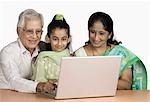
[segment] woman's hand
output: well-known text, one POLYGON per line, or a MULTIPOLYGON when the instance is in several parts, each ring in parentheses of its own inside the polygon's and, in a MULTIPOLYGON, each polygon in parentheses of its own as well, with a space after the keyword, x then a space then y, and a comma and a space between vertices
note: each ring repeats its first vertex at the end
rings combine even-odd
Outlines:
POLYGON ((117 89, 122 90, 131 90, 132 84, 132 68, 127 68, 122 74, 119 79, 118 82, 118 84, 117 89))

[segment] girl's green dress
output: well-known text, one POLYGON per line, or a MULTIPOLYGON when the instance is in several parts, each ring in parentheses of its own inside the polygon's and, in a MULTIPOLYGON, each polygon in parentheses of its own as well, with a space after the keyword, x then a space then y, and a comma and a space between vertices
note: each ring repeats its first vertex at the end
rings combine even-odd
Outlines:
POLYGON ((32 79, 33 80, 37 81, 38 82, 46 82, 50 79, 55 79, 57 80, 59 75, 60 67, 60 62, 62 57, 66 57, 70 55, 70 53, 68 49, 63 50, 65 51, 60 52, 48 51, 44 51, 40 52, 38 56, 35 61, 35 62, 32 63, 33 74, 32 79))

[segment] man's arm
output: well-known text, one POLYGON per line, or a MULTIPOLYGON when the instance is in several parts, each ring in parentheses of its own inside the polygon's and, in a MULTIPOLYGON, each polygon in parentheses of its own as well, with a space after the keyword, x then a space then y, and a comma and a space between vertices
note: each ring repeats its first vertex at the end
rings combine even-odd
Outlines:
POLYGON ((8 82, 10 86, 11 89, 14 90, 21 92, 27 92, 32 93, 36 92, 36 87, 38 83, 24 78, 21 76, 17 65, 11 60, 9 59, 10 60, 5 61, 7 60, 1 62, 1 67, 3 74, 5 78, 8 82))
MULTIPOLYGON (((11 49, 8 49, 8 48, 3 50, 0 53, 0 66, 3 74, 5 78, 8 83, 8 85, 10 89, 22 92, 27 92, 32 93, 36 92, 36 87, 38 83, 27 79, 25 78, 23 77, 25 77, 24 73, 28 73, 28 71, 26 71, 26 68, 22 73, 20 69, 21 65, 19 66, 19 62, 21 60, 17 59, 19 60, 15 59, 18 57, 16 55, 12 54, 14 52, 9 50, 11 49)), ((21 62, 20 65, 21 63, 22 64, 21 62)))
MULTIPOLYGON (((20 71, 18 66, 19 66, 17 62, 14 62, 16 61, 12 58, 17 56, 10 56, 12 55, 7 56, 9 55, 5 52, 6 53, 2 52, 0 54, 0 67, 6 80, 7 81, 10 88, 10 89, 15 90, 21 92, 35 93, 36 92, 40 90, 41 93, 41 91, 46 92, 50 92, 53 88, 54 90, 53 84, 52 84, 48 82, 43 82, 45 83, 39 82, 40 83, 30 80, 29 80, 24 77, 23 76, 20 71)), ((22 64, 21 62, 20 64, 22 64)), ((19 60, 18 61, 19 63, 19 60)))

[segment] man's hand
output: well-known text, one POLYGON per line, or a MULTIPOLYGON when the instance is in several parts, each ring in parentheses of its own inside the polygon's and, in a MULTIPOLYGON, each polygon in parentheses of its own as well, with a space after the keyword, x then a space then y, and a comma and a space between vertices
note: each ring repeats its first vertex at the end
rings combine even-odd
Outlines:
POLYGON ((47 82, 39 82, 36 88, 36 91, 39 92, 47 92, 48 93, 55 89, 55 87, 53 83, 53 81, 49 81, 47 82))

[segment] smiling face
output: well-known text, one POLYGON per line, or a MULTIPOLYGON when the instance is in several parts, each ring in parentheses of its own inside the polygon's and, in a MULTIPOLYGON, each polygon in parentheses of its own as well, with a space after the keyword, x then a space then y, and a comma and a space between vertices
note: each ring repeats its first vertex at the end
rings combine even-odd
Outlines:
POLYGON ((111 34, 107 31, 105 30, 103 25, 100 21, 96 21, 93 25, 93 26, 89 28, 89 38, 92 46, 97 48, 105 46, 107 46, 107 41, 111 36, 111 34))
POLYGON ((59 52, 64 50, 67 46, 70 41, 70 38, 68 34, 67 35, 67 30, 63 28, 57 28, 52 30, 52 34, 50 36, 49 42, 51 45, 52 50, 55 51, 59 52))
POLYGON ((23 28, 20 28, 20 27, 16 30, 18 30, 18 35, 22 43, 27 50, 29 50, 30 53, 32 53, 36 47, 37 47, 39 42, 40 42, 42 32, 42 28, 41 21, 40 19, 34 19, 30 20, 26 19, 25 22, 25 24, 23 28))

